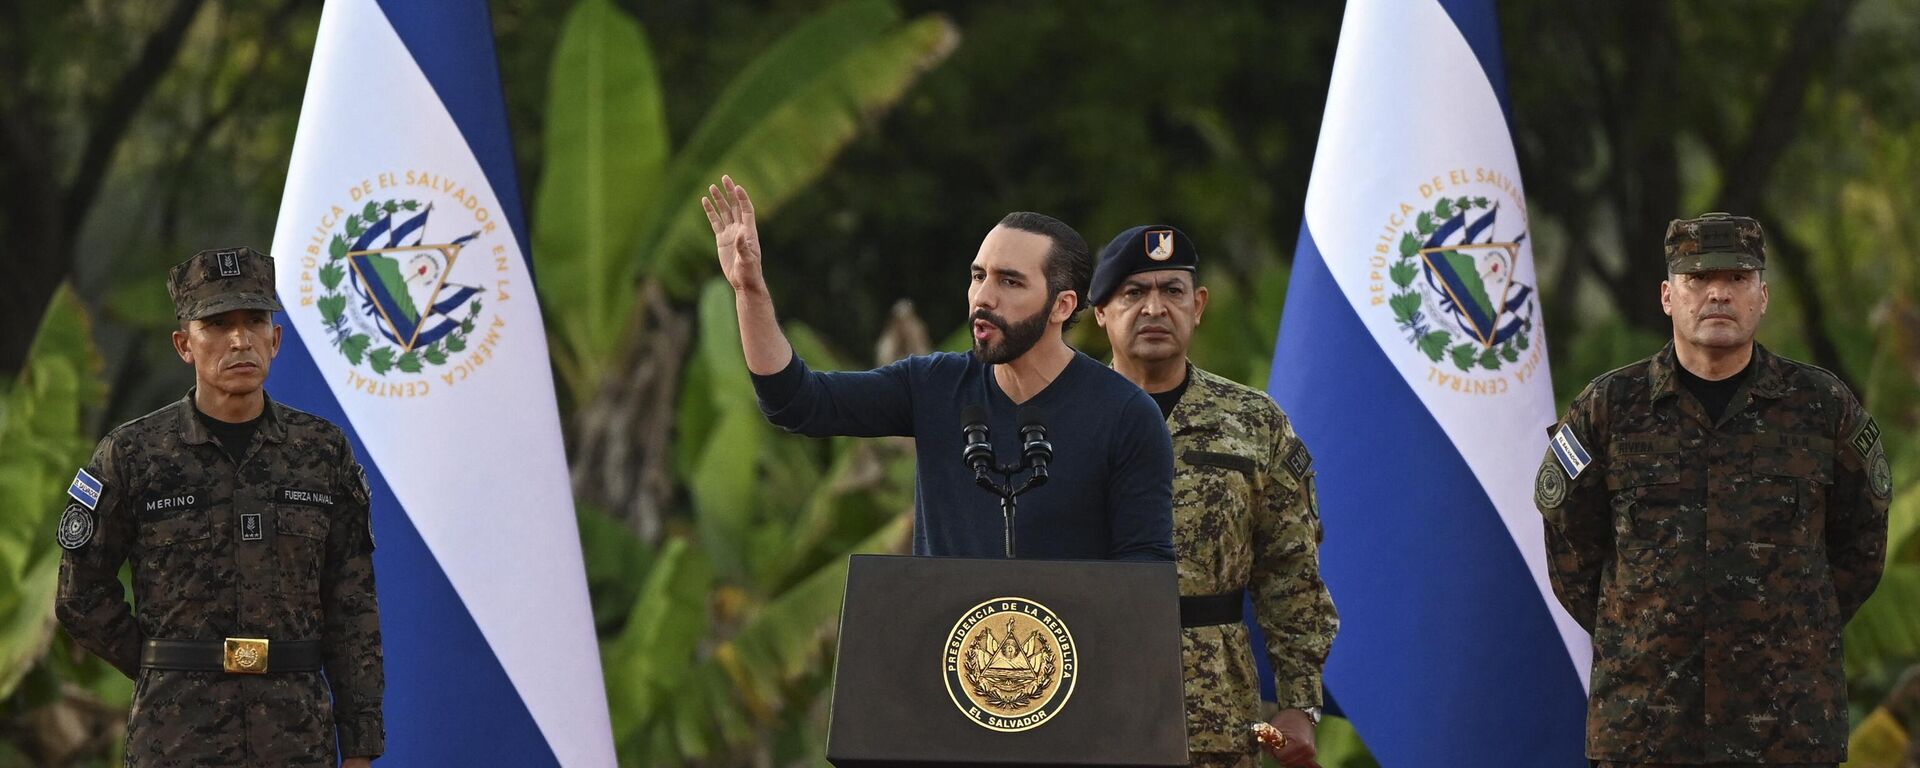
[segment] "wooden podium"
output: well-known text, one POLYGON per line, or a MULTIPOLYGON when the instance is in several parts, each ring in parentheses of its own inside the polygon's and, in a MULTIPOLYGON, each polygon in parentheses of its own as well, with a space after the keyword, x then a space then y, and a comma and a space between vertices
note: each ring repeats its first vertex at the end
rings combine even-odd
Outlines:
POLYGON ((1187 766, 1177 576, 1173 563, 936 558, 858 555, 851 559, 840 629, 826 758, 836 766, 1187 766))

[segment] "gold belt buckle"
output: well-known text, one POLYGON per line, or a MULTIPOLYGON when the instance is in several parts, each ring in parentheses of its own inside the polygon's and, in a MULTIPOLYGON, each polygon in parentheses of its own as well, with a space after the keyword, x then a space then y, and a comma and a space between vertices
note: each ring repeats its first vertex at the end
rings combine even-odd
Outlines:
POLYGON ((262 638, 229 638, 224 639, 223 666, 225 672, 232 674, 263 674, 268 671, 269 651, 269 640, 262 638))

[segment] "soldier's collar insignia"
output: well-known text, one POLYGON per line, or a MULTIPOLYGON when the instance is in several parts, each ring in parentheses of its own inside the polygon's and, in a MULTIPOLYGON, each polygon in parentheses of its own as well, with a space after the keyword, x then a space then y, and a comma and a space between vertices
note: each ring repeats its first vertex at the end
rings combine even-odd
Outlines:
POLYGON ((1552 433, 1550 444, 1553 454, 1564 470, 1568 480, 1576 480, 1591 462, 1591 455, 1581 443, 1570 425, 1564 425, 1552 433))
POLYGON ((1758 397, 1777 398, 1785 397, 1790 391, 1783 374, 1777 357, 1756 341, 1753 345, 1752 357, 1747 374, 1747 390, 1750 395, 1758 397))
POLYGON ((1162 262, 1170 260, 1174 255, 1174 242, 1173 231, 1169 229, 1149 230, 1144 233, 1144 246, 1147 257, 1153 261, 1162 262))
POLYGON ((69 496, 90 510, 95 510, 104 488, 103 483, 88 472, 85 468, 79 469, 68 490, 69 496))

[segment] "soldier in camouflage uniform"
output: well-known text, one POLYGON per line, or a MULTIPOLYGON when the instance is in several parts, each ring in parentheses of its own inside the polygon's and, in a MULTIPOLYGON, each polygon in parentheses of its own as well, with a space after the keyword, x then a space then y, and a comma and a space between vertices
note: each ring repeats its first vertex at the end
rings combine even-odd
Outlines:
POLYGON ((1318 571, 1318 546, 1321 535, 1310 456, 1278 406, 1266 394, 1195 367, 1186 359, 1191 337, 1206 307, 1207 291, 1196 283, 1197 252, 1184 234, 1169 226, 1142 226, 1120 233, 1103 251, 1088 297, 1114 351, 1114 367, 1153 396, 1167 419, 1175 450, 1174 535, 1182 599, 1183 653, 1190 756, 1195 766, 1255 766, 1259 752, 1251 728, 1261 716, 1253 652, 1241 612, 1248 588, 1275 673, 1279 712, 1270 723, 1285 736, 1286 745, 1268 751, 1285 766, 1313 765, 1324 661, 1339 624, 1334 605, 1318 571))
POLYGON ((1594 635, 1586 754, 1600 765, 1832 765, 1846 758, 1848 715, 1841 629, 1876 587, 1885 552, 1891 477, 1876 425, 1845 385, 1825 370, 1777 356, 1752 340, 1766 306, 1764 232, 1753 218, 1709 214, 1671 223, 1666 234, 1667 279, 1661 301, 1674 322, 1674 341, 1655 356, 1600 376, 1578 395, 1564 420, 1550 430, 1549 448, 1536 477, 1536 504, 1544 515, 1552 585, 1569 613, 1594 635))
POLYGON ((261 387, 281 339, 271 260, 246 248, 202 252, 172 269, 169 286, 183 330, 172 334, 177 353, 195 368, 196 386, 179 401, 110 431, 73 482, 57 536, 63 551, 57 601, 57 617, 74 639, 136 681, 125 752, 128 766, 333 766, 342 754, 347 766, 365 766, 384 751, 382 658, 365 478, 341 429, 319 418, 269 400, 261 387), (117 572, 130 561, 134 606, 130 612, 117 572))

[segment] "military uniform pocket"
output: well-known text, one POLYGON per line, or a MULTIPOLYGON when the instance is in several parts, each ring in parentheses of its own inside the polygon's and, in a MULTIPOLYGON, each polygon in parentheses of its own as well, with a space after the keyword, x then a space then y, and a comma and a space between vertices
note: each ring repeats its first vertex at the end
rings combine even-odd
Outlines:
POLYGON ((1785 546, 1809 546, 1818 541, 1824 532, 1825 499, 1831 483, 1831 450, 1822 456, 1804 450, 1776 457, 1756 456, 1751 487, 1742 496, 1749 511, 1748 530, 1729 536, 1733 540, 1785 546))
POLYGON ((282 594, 294 603, 296 610, 307 608, 319 609, 318 591, 329 526, 328 515, 322 510, 302 505, 278 504, 273 507, 276 533, 274 546, 282 594))
POLYGON ((1751 476, 1738 490, 1738 504, 1748 512, 1736 524, 1744 524, 1744 530, 1727 531, 1730 541, 1789 546, 1806 546, 1816 543, 1824 532, 1825 497, 1833 480, 1834 442, 1818 435, 1767 432, 1746 437, 1751 476))
POLYGON ((188 509, 163 518, 140 520, 138 537, 141 547, 150 550, 165 548, 188 542, 204 540, 211 537, 212 527, 207 511, 200 509, 188 509))
MULTIPOLYGON (((1182 454, 1182 459, 1192 471, 1176 473, 1176 486, 1183 477, 1192 477, 1196 482, 1196 487, 1202 495, 1197 501, 1211 505, 1228 504, 1237 509, 1245 508, 1255 484, 1254 478, 1258 470, 1257 463, 1251 458, 1232 454, 1190 450, 1182 454)), ((1182 502, 1176 492, 1176 505, 1182 502)))
POLYGON ((217 569, 206 567, 212 545, 212 511, 205 509, 184 509, 160 518, 144 518, 137 521, 138 552, 135 561, 135 601, 145 605, 148 601, 175 606, 190 605, 214 598, 223 579, 217 569))
POLYGON ((1677 546, 1681 533, 1681 522, 1678 517, 1680 468, 1678 453, 1646 453, 1618 456, 1607 469, 1606 484, 1612 494, 1614 525, 1620 549, 1677 546))
POLYGON ((277 505, 276 510, 276 532, 311 540, 324 541, 328 533, 328 516, 322 511, 294 505, 277 505))
POLYGON ((1197 577, 1201 580, 1186 586, 1210 591, 1230 575, 1223 560, 1228 553, 1246 551, 1252 540, 1250 506, 1254 487, 1253 474, 1258 467, 1252 459, 1232 454, 1190 450, 1181 454, 1182 467, 1177 468, 1173 485, 1175 547, 1180 559, 1183 578, 1197 577))
POLYGON ((1249 476, 1257 472, 1257 464, 1252 458, 1226 453, 1192 450, 1183 453, 1183 460, 1190 465, 1219 467, 1237 471, 1249 476))

